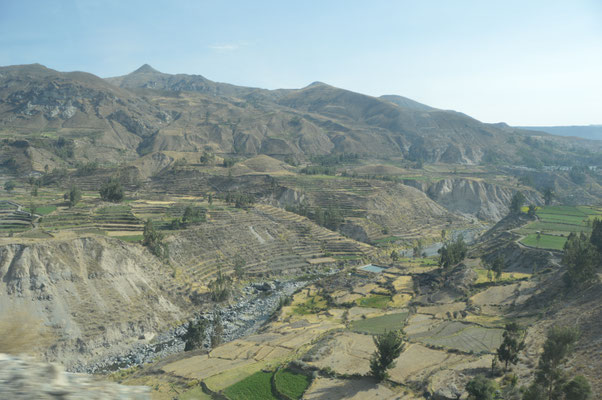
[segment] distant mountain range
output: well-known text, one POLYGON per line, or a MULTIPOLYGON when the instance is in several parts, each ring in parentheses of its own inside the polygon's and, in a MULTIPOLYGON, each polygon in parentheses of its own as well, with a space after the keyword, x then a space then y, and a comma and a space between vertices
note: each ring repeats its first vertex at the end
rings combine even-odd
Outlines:
POLYGON ((555 135, 564 136, 580 137, 582 138, 594 140, 602 140, 602 125, 588 125, 586 126, 529 126, 517 127, 517 128, 536 131, 540 131, 555 135))
POLYGON ((244 157, 262 154, 280 158, 289 157, 301 158, 332 153, 354 153, 376 158, 401 157, 416 161, 473 164, 484 161, 528 165, 533 162, 554 163, 559 157, 565 160, 579 157, 579 147, 598 150, 602 145, 515 128, 504 124, 485 124, 459 112, 436 109, 403 97, 392 95, 373 97, 316 82, 304 88, 269 90, 215 82, 199 75, 161 73, 146 64, 128 75, 104 79, 85 72, 59 72, 37 64, 0 67, 0 135, 13 138, 19 135, 48 148, 48 139, 60 136, 74 141, 73 159, 121 162, 159 151, 200 152, 207 150, 244 157))

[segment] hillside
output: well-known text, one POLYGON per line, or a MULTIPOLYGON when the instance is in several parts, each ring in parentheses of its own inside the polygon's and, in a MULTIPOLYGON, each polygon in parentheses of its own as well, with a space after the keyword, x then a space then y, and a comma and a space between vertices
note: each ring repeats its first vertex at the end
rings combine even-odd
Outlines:
POLYGON ((534 157, 547 164, 553 157, 573 158, 577 147, 600 148, 600 144, 526 132, 503 125, 484 124, 460 113, 434 109, 399 96, 370 97, 317 82, 303 89, 269 90, 241 87, 211 81, 199 75, 173 75, 161 73, 146 65, 127 75, 103 80, 93 75, 81 72, 62 73, 34 64, 0 68, 0 132, 9 139, 18 134, 39 152, 29 169, 54 161, 69 163, 73 160, 126 161, 156 151, 175 151, 198 152, 208 148, 215 152, 248 156, 263 154, 279 157, 290 155, 301 158, 328 153, 358 153, 379 158, 396 157, 433 162, 472 164, 487 161, 526 163, 534 157), (59 137, 72 140, 71 150, 61 152, 52 141, 59 137), (53 152, 61 161, 40 151, 53 152))

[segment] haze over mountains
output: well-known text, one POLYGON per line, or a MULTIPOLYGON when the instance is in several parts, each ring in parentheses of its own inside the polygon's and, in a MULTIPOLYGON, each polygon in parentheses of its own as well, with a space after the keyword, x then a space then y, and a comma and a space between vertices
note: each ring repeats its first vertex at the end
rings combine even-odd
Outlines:
POLYGON ((529 126, 519 127, 520 129, 524 129, 544 132, 555 135, 566 136, 571 136, 594 140, 602 140, 602 125, 589 125, 585 126, 529 126))
POLYGON ((265 90, 214 82, 200 75, 164 74, 146 64, 128 75, 105 79, 83 72, 58 72, 38 64, 0 67, 0 130, 5 132, 38 133, 52 133, 75 139, 75 157, 105 161, 129 160, 156 151, 196 151, 211 150, 218 153, 246 156, 262 154, 278 157, 302 157, 331 153, 355 153, 377 157, 400 156, 416 161, 470 164, 499 160, 516 164, 551 163, 551 158, 573 160, 578 158, 577 149, 601 145, 596 142, 588 143, 510 127, 504 124, 485 124, 458 112, 435 109, 400 96, 371 97, 317 82, 300 89, 265 90))

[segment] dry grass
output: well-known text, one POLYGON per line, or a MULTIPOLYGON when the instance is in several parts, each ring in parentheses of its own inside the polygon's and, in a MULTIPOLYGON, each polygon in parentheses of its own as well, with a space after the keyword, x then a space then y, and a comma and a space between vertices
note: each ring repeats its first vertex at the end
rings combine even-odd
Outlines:
POLYGON ((17 308, 3 313, 0 317, 0 353, 17 354, 34 354, 43 347, 48 345, 51 340, 51 335, 43 324, 41 320, 34 317, 28 310, 17 308))

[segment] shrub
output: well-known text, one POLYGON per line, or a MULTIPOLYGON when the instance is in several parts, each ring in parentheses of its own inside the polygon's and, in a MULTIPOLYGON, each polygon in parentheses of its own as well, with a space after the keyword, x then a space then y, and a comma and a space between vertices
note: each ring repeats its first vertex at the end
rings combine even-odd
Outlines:
POLYGON ((124 196, 124 191, 122 186, 120 182, 114 178, 110 178, 100 189, 100 195, 102 200, 106 201, 115 202, 119 202, 123 200, 124 196))

